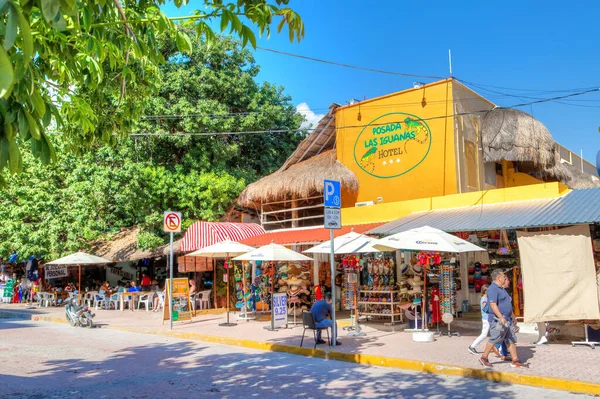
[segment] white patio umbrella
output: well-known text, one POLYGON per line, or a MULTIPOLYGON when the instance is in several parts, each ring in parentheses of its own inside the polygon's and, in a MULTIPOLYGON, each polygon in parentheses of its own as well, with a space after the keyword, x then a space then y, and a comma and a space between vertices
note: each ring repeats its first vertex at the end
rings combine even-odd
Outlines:
MULTIPOLYGON (((371 246, 378 239, 351 231, 350 233, 334 238, 333 245, 335 254, 347 254, 370 253, 376 253, 381 251, 371 246)), ((327 241, 302 252, 307 253, 329 254, 331 250, 331 241, 327 241)))
MULTIPOLYGON (((228 239, 207 247, 202 248, 189 254, 188 256, 195 256, 213 258, 225 258, 229 262, 230 256, 240 255, 254 250, 254 248, 228 239)), ((229 271, 230 267, 227 267, 227 322, 219 325, 222 326, 234 326, 238 324, 234 323, 230 323, 229 315, 230 313, 230 294, 229 292, 230 288, 229 271)), ((216 276, 216 269, 215 274, 216 276)))
POLYGON ((486 250, 467 241, 438 229, 428 226, 417 228, 398 233, 378 240, 373 243, 373 247, 382 251, 393 251, 398 249, 420 251, 447 252, 456 253, 480 251, 486 251, 486 250))
MULTIPOLYGON (((412 229, 389 236, 372 243, 374 247, 383 251, 390 251, 400 249, 405 250, 422 251, 445 252, 456 253, 482 251, 486 250, 467 241, 438 229, 428 226, 412 229)), ((422 329, 424 329, 425 317, 425 308, 426 288, 423 289, 422 314, 422 329)), ((424 267, 424 288, 426 285, 426 272, 424 267)))
POLYGON ((258 261, 256 260, 265 261, 311 261, 314 259, 289 249, 279 244, 271 243, 235 258, 232 260, 239 261, 258 261))
POLYGON ((78 289, 81 293, 81 265, 92 265, 112 263, 112 261, 93 255, 82 252, 79 252, 72 254, 56 260, 46 263, 52 265, 79 265, 79 280, 78 289))

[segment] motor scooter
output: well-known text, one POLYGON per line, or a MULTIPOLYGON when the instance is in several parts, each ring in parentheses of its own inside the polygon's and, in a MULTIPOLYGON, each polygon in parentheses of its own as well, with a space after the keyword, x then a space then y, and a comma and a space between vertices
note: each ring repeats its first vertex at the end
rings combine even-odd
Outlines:
POLYGON ((70 325, 74 327, 84 327, 93 328, 93 317, 95 317, 95 314, 90 312, 88 306, 81 306, 76 303, 74 298, 69 298, 64 301, 65 307, 66 317, 70 325))

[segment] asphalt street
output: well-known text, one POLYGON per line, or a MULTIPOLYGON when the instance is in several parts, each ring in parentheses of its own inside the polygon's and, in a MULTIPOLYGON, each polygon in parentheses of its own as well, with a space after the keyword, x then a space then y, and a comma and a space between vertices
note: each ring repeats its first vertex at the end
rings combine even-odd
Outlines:
POLYGON ((556 391, 421 373, 413 373, 395 369, 369 366, 219 345, 99 328, 92 329, 76 328, 65 325, 15 320, 0 320, 0 398, 161 398, 198 397, 203 398, 276 397, 299 398, 496 398, 584 398, 585 396, 556 391))

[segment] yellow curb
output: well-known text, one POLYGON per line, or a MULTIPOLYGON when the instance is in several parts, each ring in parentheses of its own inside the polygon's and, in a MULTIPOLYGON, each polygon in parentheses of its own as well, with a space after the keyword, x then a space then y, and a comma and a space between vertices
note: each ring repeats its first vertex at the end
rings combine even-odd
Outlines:
MULTIPOLYGON (((356 354, 341 352, 333 350, 326 350, 249 340, 225 337, 205 335, 194 333, 163 330, 140 330, 132 328, 113 326, 107 326, 106 328, 122 331, 155 335, 248 348, 266 351, 280 352, 311 357, 369 365, 394 368, 427 373, 469 378, 514 384, 593 395, 600 395, 600 384, 550 377, 493 371, 421 361, 362 354, 356 354)), ((32 321, 47 321, 65 323, 63 319, 39 316, 31 316, 32 321)))

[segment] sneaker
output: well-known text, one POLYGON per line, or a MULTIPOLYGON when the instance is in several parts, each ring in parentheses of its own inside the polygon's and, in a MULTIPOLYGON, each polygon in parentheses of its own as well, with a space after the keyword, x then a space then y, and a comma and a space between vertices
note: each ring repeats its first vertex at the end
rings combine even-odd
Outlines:
POLYGON ((470 346, 469 345, 468 350, 469 352, 474 355, 478 355, 478 353, 476 349, 470 346))
POLYGON ((317 342, 315 343, 320 344, 324 344, 327 342, 325 341, 321 339, 322 340, 317 340, 317 342))
POLYGON ((481 357, 479 359, 480 364, 485 367, 489 368, 493 367, 492 365, 487 358, 481 357))
POLYGON ((517 358, 517 360, 511 362, 511 367, 516 368, 527 368, 530 366, 526 363, 520 363, 517 358))
POLYGON ((337 346, 341 346, 342 344, 340 341, 336 340, 335 345, 337 346))
POLYGON ((542 345, 547 344, 548 342, 548 341, 547 337, 544 336, 541 338, 536 342, 534 344, 539 346, 542 345))

